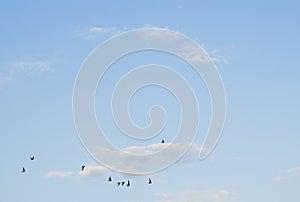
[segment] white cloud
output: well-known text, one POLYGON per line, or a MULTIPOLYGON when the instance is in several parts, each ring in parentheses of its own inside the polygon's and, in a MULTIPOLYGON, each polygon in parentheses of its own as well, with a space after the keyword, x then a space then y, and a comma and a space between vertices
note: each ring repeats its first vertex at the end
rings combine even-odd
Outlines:
POLYGON ((200 202, 198 201, 205 202, 231 202, 235 201, 234 198, 235 192, 230 190, 220 189, 215 189, 213 190, 204 190, 200 191, 196 190, 184 190, 179 192, 173 193, 158 193, 154 194, 161 197, 160 198, 157 202, 200 202))
POLYGON ((198 47, 190 44, 188 46, 183 40, 182 42, 181 38, 177 38, 183 33, 176 32, 175 30, 175 32, 166 27, 164 28, 158 28, 149 26, 145 26, 145 28, 154 28, 150 30, 146 30, 141 32, 143 37, 148 40, 151 41, 151 40, 156 41, 161 40, 162 44, 163 42, 169 39, 176 42, 176 46, 181 45, 180 52, 181 55, 190 61, 194 63, 208 63, 212 61, 215 62, 221 62, 227 64, 228 62, 229 61, 225 57, 221 55, 221 53, 220 49, 216 49, 212 51, 211 52, 210 50, 209 55, 202 51, 204 50, 203 46, 198 47), (182 43, 183 42, 183 44, 179 44, 182 43))
POLYGON ((50 171, 46 173, 47 178, 48 177, 52 177, 63 178, 70 176, 96 176, 105 174, 109 172, 109 171, 106 167, 99 165, 87 165, 84 170, 85 171, 76 170, 78 171, 50 171))
POLYGON ((48 177, 54 177, 63 178, 69 176, 78 174, 78 172, 74 171, 49 171, 51 172, 47 172, 46 175, 48 177))
POLYGON ((83 172, 80 172, 80 175, 85 176, 95 176, 104 174, 109 172, 110 170, 103 166, 92 165, 88 165, 88 167, 87 165, 83 172))
POLYGON ((110 32, 114 30, 113 28, 109 28, 97 27, 91 27, 87 30, 91 33, 98 33, 96 34, 100 33, 98 34, 106 33, 110 32))
POLYGON ((220 62, 226 64, 228 64, 228 62, 227 58, 223 55, 222 56, 222 51, 219 49, 214 49, 216 50, 209 51, 210 59, 211 57, 212 61, 216 62, 220 62))
POLYGON ((114 28, 109 28, 93 26, 94 27, 83 28, 79 30, 74 31, 75 35, 79 37, 81 37, 87 40, 91 40, 96 38, 98 36, 104 34, 112 33, 116 31, 116 29, 114 28))
MULTIPOLYGON (((160 143, 158 144, 152 144, 144 146, 132 146, 124 148, 121 153, 108 149, 102 149, 94 155, 101 155, 101 156, 111 160, 113 162, 117 161, 118 165, 124 170, 128 171, 128 173, 136 173, 140 166, 146 166, 153 161, 149 162, 145 161, 141 162, 133 157, 128 157, 125 155, 129 153, 134 154, 149 154, 160 150, 169 145, 170 151, 164 156, 157 155, 160 157, 154 157, 157 158, 154 162, 159 162, 163 161, 167 159, 173 159, 175 155, 179 152, 183 152, 185 147, 187 143, 185 144, 166 143, 162 144, 160 143), (117 160, 124 158, 126 159, 122 161, 117 160)), ((49 171, 46 175, 50 177, 64 177, 72 175, 74 176, 78 175, 85 176, 92 176, 101 175, 110 172, 110 170, 104 166, 100 165, 87 165, 83 172, 71 171, 49 171)), ((176 163, 189 163, 198 159, 198 155, 201 149, 200 145, 192 144, 190 150, 176 163)))
POLYGON ((53 72, 55 71, 55 67, 56 65, 64 62, 63 60, 57 60, 59 59, 53 60, 36 60, 33 59, 29 60, 16 60, 6 65, 3 65, 7 67, 7 71, 5 72, 0 72, 0 86, 4 85, 14 80, 15 80, 18 75, 18 74, 29 73, 44 73, 53 72))
MULTIPOLYGON (((146 28, 152 28, 151 30, 147 29, 147 30, 141 32, 143 37, 147 38, 145 39, 154 40, 159 39, 163 37, 174 37, 174 31, 171 30, 167 27, 160 28, 156 27, 148 26, 147 25, 143 27, 146 28)), ((176 33, 180 34, 179 33, 179 32, 175 32, 176 33)))
POLYGON ((288 172, 300 172, 300 167, 296 167, 288 169, 288 172))
MULTIPOLYGON (((181 52, 184 57, 193 62, 198 63, 203 63, 216 62, 220 62, 226 64, 228 63, 228 61, 225 57, 221 55, 221 51, 218 49, 213 50, 206 54, 205 53, 201 54, 198 54, 202 52, 203 52, 200 47, 183 46, 181 52)), ((204 49, 202 45, 203 51, 204 49)))
POLYGON ((21 61, 13 62, 11 65, 14 70, 20 70, 34 72, 52 72, 56 69, 52 66, 54 65, 53 62, 44 60, 29 60, 27 61, 21 61))
POLYGON ((283 176, 275 176, 274 175, 273 180, 278 181, 283 181, 287 179, 287 177, 283 176))
POLYGON ((292 177, 293 174, 296 173, 300 173, 300 167, 292 167, 294 168, 290 168, 285 171, 285 175, 278 175, 273 177, 272 179, 276 181, 282 181, 287 180, 292 177))
POLYGON ((201 48, 199 47, 183 46, 181 50, 181 54, 186 58, 192 62, 204 63, 208 63, 213 60, 212 58, 205 54, 199 54, 199 52, 201 53, 203 52, 201 48))
POLYGON ((119 168, 123 171, 129 173, 140 173, 140 170, 146 170, 143 168, 147 168, 149 170, 158 169, 156 168, 162 165, 165 165, 165 162, 172 162, 177 159, 178 156, 183 156, 175 163, 187 163, 198 160, 198 156, 201 149, 200 145, 188 143, 182 143, 180 144, 176 143, 152 144, 144 146, 132 146, 125 148, 120 151, 113 150, 106 148, 98 148, 98 150, 91 155, 98 157, 106 162, 110 162, 108 164, 117 169, 119 168), (148 155, 141 161, 140 155, 148 155), (185 150, 190 144, 190 149, 184 154, 185 150), (166 147, 169 148, 161 152, 164 153, 158 153, 166 147), (149 155, 151 154, 159 154, 157 155, 149 155), (127 155, 129 154, 135 154, 133 155, 127 155))

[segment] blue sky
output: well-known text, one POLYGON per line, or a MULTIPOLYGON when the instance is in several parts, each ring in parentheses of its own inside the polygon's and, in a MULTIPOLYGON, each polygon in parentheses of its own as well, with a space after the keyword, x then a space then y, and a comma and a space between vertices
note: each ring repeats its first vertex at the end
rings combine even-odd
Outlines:
MULTIPOLYGON (((299 3, 295 1, 243 1, 163 1, 154 1, 146 3, 134 1, 130 3, 123 1, 81 1, 69 2, 54 1, 46 3, 31 1, 11 1, 1 3, 0 10, 0 113, 0 149, 2 156, 0 178, 0 201, 50 202, 87 201, 179 202, 192 201, 217 202, 263 202, 267 201, 280 202, 284 201, 298 202, 300 198, 298 189, 300 182, 299 90, 300 67, 300 26, 299 3), (128 176, 109 171, 97 163, 84 149, 77 135, 73 121, 72 106, 72 94, 76 76, 84 60, 91 51, 102 42, 118 33, 142 27, 154 27, 165 28, 183 33, 204 47, 213 59, 223 80, 227 99, 227 115, 222 137, 218 145, 211 155, 204 161, 197 161, 197 149, 191 150, 187 160, 177 163, 165 170, 151 175, 153 182, 150 186, 146 184, 148 176, 128 176), (106 181, 109 174, 116 180, 129 179, 132 183, 131 188, 118 187, 106 181), (85 173, 79 172, 82 163, 88 166, 85 173), (28 160, 30 155, 36 155, 35 161, 28 160), (27 173, 20 173, 23 166, 27 169, 27 173)), ((131 146, 143 146, 157 143, 163 138, 170 141, 174 138, 173 133, 178 127, 178 104, 170 94, 159 88, 146 89, 132 99, 131 108, 133 119, 139 124, 143 125, 147 124, 146 112, 151 105, 158 103, 164 105, 169 113, 165 131, 154 139, 141 142, 126 138, 114 128, 109 109, 102 107, 101 102, 108 103, 105 95, 109 95, 112 83, 123 73, 139 64, 148 64, 154 60, 171 66, 184 75, 194 88, 201 104, 201 123, 199 135, 195 142, 200 145, 209 120, 209 102, 201 78, 196 78, 191 70, 169 56, 150 52, 130 56, 114 66, 103 81, 106 87, 97 91, 96 106, 99 118, 106 126, 105 130, 111 132, 111 141, 121 148, 131 146), (127 67, 119 72, 118 65, 127 67)))

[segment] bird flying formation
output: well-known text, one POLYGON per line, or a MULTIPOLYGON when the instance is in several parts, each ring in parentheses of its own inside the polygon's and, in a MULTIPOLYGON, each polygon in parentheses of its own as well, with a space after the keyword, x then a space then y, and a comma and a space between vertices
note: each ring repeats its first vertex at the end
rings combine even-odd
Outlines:
MULTIPOLYGON (((127 180, 127 184, 126 181, 119 181, 117 182, 117 186, 125 186, 123 185, 127 186, 127 187, 131 186, 131 184, 129 180, 127 180), (126 183, 126 185, 124 184, 126 183)), ((108 182, 112 182, 113 181, 111 176, 108 177, 108 182)), ((33 156, 31 156, 29 157, 32 162, 35 158, 34 154, 33 156)), ((81 166, 81 171, 85 171, 84 170, 86 166, 84 165, 81 166)), ((22 167, 22 171, 20 172, 25 173, 26 171, 25 167, 22 167)), ((152 181, 149 177, 148 180, 148 184, 152 184, 152 181)), ((165 143, 165 141, 166 140, 162 139, 161 143, 165 143)))
MULTIPOLYGON (((25 173, 26 171, 25 167, 22 167, 22 171, 20 172, 25 173)), ((32 161, 36 158, 33 156, 31 156, 29 157, 31 161, 32 161)))

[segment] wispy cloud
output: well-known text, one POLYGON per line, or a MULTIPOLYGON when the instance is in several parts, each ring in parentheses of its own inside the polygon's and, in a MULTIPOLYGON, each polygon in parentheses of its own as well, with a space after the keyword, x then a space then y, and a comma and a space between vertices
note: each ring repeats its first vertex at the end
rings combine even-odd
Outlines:
POLYGON ((300 172, 300 167, 296 167, 288 169, 288 172, 300 172))
POLYGON ((74 33, 76 36, 81 37, 87 40, 92 40, 96 38, 101 35, 106 34, 108 34, 116 32, 116 29, 114 28, 107 27, 103 27, 91 26, 93 27, 82 28, 78 30, 75 30, 74 33))
POLYGON ((132 146, 125 148, 120 151, 113 150, 106 148, 98 148, 98 150, 91 155, 98 157, 106 162, 109 162, 110 165, 115 168, 122 168, 123 172, 134 173, 138 173, 142 168, 146 168, 150 170, 155 169, 164 162, 171 162, 178 158, 178 154, 183 155, 176 163, 187 163, 198 160, 198 155, 202 148, 202 147, 196 144, 192 144, 188 142, 180 144, 176 143, 152 144, 144 146, 132 146), (145 157, 141 163, 141 155, 148 155, 146 159, 145 157), (160 151, 164 152, 157 155, 150 155, 156 153, 160 151), (190 146, 189 150, 185 154, 185 150, 190 146), (164 150, 167 146, 168 150, 164 150), (127 155, 132 154, 134 155, 127 155))
POLYGON ((146 29, 143 31, 141 31, 142 36, 149 40, 155 40, 163 38, 172 37, 177 36, 173 34, 175 33, 178 33, 179 35, 179 32, 175 32, 171 30, 167 27, 163 27, 159 28, 160 27, 154 27, 147 25, 146 25, 142 28, 153 28, 151 29, 146 29))
POLYGON ((59 59, 48 60, 32 59, 19 59, 4 65, 2 65, 6 67, 6 71, 4 72, 0 72, 0 86, 2 86, 9 83, 14 80, 19 76, 24 74, 45 73, 50 73, 55 71, 57 66, 58 65, 64 62, 63 60, 59 59))
POLYGON ((158 193, 154 194, 160 197, 156 202, 183 202, 181 201, 197 202, 201 201, 202 202, 235 202, 234 198, 235 192, 230 190, 223 189, 205 190, 200 191, 198 190, 188 189, 190 190, 185 190, 174 193, 158 193))
POLYGON ((103 166, 99 165, 87 165, 84 170, 85 171, 76 170, 78 171, 50 171, 46 173, 46 176, 49 177, 63 178, 71 176, 97 176, 102 175, 109 172, 110 170, 103 166))
MULTIPOLYGON (((112 150, 106 149, 102 149, 98 151, 100 152, 93 155, 101 155, 101 156, 111 160, 111 162, 117 161, 118 165, 124 170, 128 171, 128 173, 135 173, 140 166, 147 166, 147 161, 140 162, 133 157, 129 158, 125 155, 129 153, 142 155, 143 154, 150 154, 159 151, 165 147, 169 145, 170 149, 166 156, 160 156, 161 159, 157 159, 157 156, 155 160, 150 162, 159 162, 167 159, 173 159, 175 155, 179 152, 183 152, 185 145, 183 144, 167 143, 163 144, 159 143, 160 144, 152 144, 144 146, 132 146, 124 148, 120 154, 112 150), (125 159, 126 160, 120 161, 118 159, 125 159)), ((68 176, 74 176, 78 175, 83 176, 94 176, 101 175, 112 171, 104 166, 100 165, 87 165, 83 172, 71 171, 51 171, 45 174, 46 176, 53 177, 58 177, 62 178, 68 176)), ((180 164, 185 163, 189 163, 197 160, 198 155, 201 148, 198 144, 192 144, 190 150, 176 163, 180 164)))
POLYGON ((203 53, 204 54, 198 54, 203 52, 201 48, 200 47, 184 46, 181 49, 181 51, 182 55, 190 61, 192 62, 199 63, 208 63, 214 60, 214 59, 203 53))
POLYGON ((273 180, 278 181, 283 181, 287 179, 287 177, 285 176, 275 176, 274 175, 273 180))
POLYGON ((51 72, 55 71, 54 64, 54 62, 53 61, 41 60, 25 60, 23 61, 17 61, 12 63, 11 65, 14 70, 20 70, 32 72, 51 72))
POLYGON ((46 175, 48 177, 55 177, 62 178, 67 177, 73 175, 79 174, 79 172, 73 171, 49 171, 51 172, 47 172, 46 175))
POLYGON ((150 30, 141 31, 141 35, 147 40, 156 42, 159 41, 163 43, 167 41, 171 44, 168 45, 172 46, 174 41, 175 47, 174 45, 174 49, 180 49, 179 52, 184 58, 194 63, 200 63, 221 62, 227 64, 228 62, 227 58, 221 54, 221 50, 220 49, 216 49, 207 53, 204 50, 203 45, 199 46, 197 46, 194 44, 187 43, 185 40, 182 40, 181 35, 182 33, 171 30, 170 29, 166 27, 162 28, 158 28, 149 26, 145 26, 145 28, 154 28, 150 30))
POLYGON ((219 49, 215 49, 211 51, 209 51, 209 54, 211 58, 214 62, 218 62, 222 63, 227 64, 229 63, 228 58, 223 55, 221 50, 219 49))
POLYGON ((285 174, 281 175, 274 176, 272 179, 276 181, 282 181, 287 180, 292 177, 292 175, 299 173, 300 173, 300 167, 292 167, 294 168, 290 168, 286 170, 285 169, 285 174))

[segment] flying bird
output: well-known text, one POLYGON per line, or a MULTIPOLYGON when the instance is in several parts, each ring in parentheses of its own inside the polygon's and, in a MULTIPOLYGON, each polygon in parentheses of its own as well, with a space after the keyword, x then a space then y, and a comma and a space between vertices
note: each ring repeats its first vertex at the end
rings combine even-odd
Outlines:
POLYGON ((111 176, 109 176, 108 181, 111 182, 112 180, 111 176))
POLYGON ((129 187, 130 185, 130 183, 128 179, 126 186, 129 187))
POLYGON ((22 170, 23 174, 25 172, 25 168, 23 166, 22 170))
POLYGON ((121 185, 123 186, 125 183, 125 181, 122 181, 121 185))
POLYGON ((162 139, 161 143, 165 143, 164 139, 162 139))
POLYGON ((29 158, 31 159, 29 160, 34 160, 35 157, 33 156, 29 158))
POLYGON ((81 170, 82 172, 85 168, 84 164, 82 167, 81 165, 81 170))
POLYGON ((148 182, 148 184, 152 184, 152 181, 149 177, 148 182))

